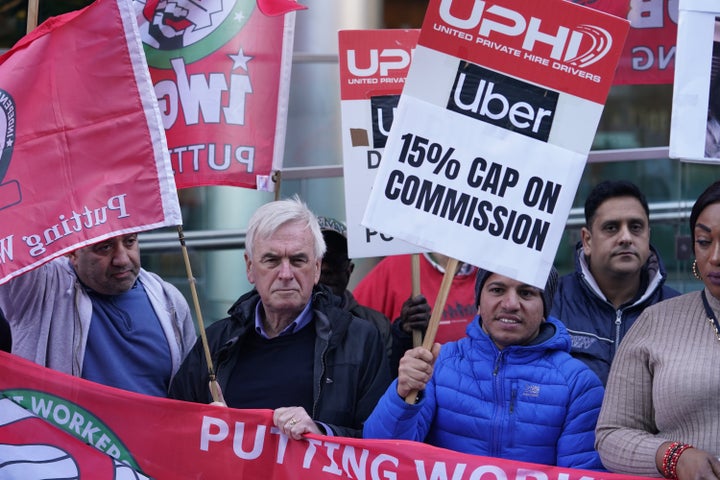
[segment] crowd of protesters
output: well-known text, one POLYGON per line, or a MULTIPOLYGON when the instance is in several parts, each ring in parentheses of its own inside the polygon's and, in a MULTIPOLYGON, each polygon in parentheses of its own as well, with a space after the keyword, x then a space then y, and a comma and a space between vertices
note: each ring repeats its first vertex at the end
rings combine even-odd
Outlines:
POLYGON ((697 199, 690 215, 694 274, 704 289, 682 295, 666 285, 667 274, 659 252, 650 242, 649 206, 643 192, 630 181, 604 181, 595 186, 585 200, 585 222, 575 253, 575 270, 559 278, 553 267, 543 289, 469 264, 458 264, 449 296, 466 314, 443 324, 430 348, 412 344, 412 331, 426 332, 448 258, 436 253, 422 254, 421 293, 411 293, 410 256, 387 257, 351 291, 347 288, 355 265, 348 256, 346 228, 339 220, 317 216, 297 197, 266 203, 250 219, 245 244, 245 271, 253 289, 241 295, 228 311, 228 317, 212 323, 206 330, 207 345, 198 338, 186 300, 176 288, 141 266, 137 234, 121 235, 77 250, 0 285, 0 348, 54 369, 103 384, 145 394, 234 408, 272 409, 275 426, 295 441, 307 434, 414 440, 466 453, 551 465, 677 479, 720 478, 720 380, 714 367, 720 363, 720 183, 711 184, 697 199), (218 392, 211 390, 205 348, 216 367, 218 392))

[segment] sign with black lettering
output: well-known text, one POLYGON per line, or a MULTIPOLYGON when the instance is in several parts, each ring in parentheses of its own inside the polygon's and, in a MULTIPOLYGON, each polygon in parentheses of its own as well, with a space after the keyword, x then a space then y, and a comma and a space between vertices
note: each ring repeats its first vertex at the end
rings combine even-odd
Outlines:
POLYGON ((536 286, 543 286, 552 265, 629 27, 626 20, 565 1, 521 2, 509 0, 430 0, 413 58, 362 222, 365 227, 536 286))
POLYGON ((707 163, 720 163, 720 3, 709 0, 684 0, 680 5, 677 44, 676 62, 669 151, 670 157, 687 161, 707 163))
POLYGON ((377 230, 364 227, 360 224, 380 164, 409 67, 413 50, 416 46, 419 30, 345 30, 339 32, 343 165, 348 244, 348 253, 351 258, 358 258, 422 252, 422 248, 385 234, 377 230))

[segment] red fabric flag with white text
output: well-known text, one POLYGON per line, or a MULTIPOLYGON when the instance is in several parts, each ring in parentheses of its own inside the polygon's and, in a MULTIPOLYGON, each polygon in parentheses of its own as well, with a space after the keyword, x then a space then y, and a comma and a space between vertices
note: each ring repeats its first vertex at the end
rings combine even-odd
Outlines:
POLYGON ((115 235, 181 224, 181 215, 161 121, 130 0, 98 0, 84 9, 49 19, 22 39, 0 58, 0 283, 74 249, 115 235))
POLYGON ((158 0, 134 0, 138 22, 167 137, 171 162, 178 188, 209 185, 226 185, 270 191, 275 188, 271 178, 273 172, 281 169, 284 150, 295 17, 294 9, 305 8, 292 0, 220 0, 168 2, 158 0))

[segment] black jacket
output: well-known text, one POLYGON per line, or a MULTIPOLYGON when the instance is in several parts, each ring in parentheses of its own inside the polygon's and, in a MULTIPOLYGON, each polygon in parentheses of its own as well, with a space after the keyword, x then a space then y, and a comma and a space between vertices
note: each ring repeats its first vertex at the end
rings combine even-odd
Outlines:
POLYGON ((664 285, 666 277, 666 272, 658 252, 651 246, 651 253, 643 269, 647 285, 636 300, 616 309, 597 288, 587 267, 581 241, 576 247, 575 267, 577 271, 562 276, 555 294, 551 314, 562 321, 569 331, 572 341, 571 355, 586 363, 598 376, 605 386, 612 361, 622 339, 638 317, 646 307, 680 294, 677 291, 664 285))
MULTIPOLYGON (((313 411, 309 413, 313 419, 331 427, 335 435, 355 437, 361 437, 363 424, 390 383, 389 370, 382 340, 376 327, 371 323, 353 316, 339 307, 340 298, 331 294, 329 289, 318 284, 312 294, 312 307, 316 330, 313 396, 313 411)), ((248 333, 253 331, 255 310, 260 297, 255 289, 241 297, 229 310, 230 316, 211 325, 206 331, 213 364, 218 381, 222 389, 227 390, 228 379, 237 361, 237 355, 248 333)), ((209 378, 202 341, 198 341, 186 358, 171 383, 169 394, 171 398, 204 403, 212 402, 208 385, 209 378)))

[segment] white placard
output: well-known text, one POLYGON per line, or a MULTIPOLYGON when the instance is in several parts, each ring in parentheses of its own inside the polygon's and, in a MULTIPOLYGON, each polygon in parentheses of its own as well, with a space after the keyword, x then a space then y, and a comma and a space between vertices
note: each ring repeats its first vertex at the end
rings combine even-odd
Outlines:
POLYGON ((343 166, 348 246, 348 253, 351 258, 358 258, 424 252, 423 248, 393 237, 375 229, 365 228, 361 223, 368 200, 383 154, 386 140, 391 128, 398 101, 403 88, 413 49, 416 45, 419 30, 347 30, 339 32, 343 166))
POLYGON ((629 27, 628 21, 560 0, 521 2, 509 0, 487 0, 480 5, 469 0, 431 0, 363 220, 363 225, 457 259, 543 288, 554 259, 629 27))
POLYGON ((672 109, 669 156, 686 161, 709 163, 720 163, 720 81, 711 86, 713 78, 718 76, 720 61, 720 2, 700 0, 682 0, 680 4, 676 53, 675 76, 672 109), (715 108, 711 108, 711 104, 718 104, 715 108))

